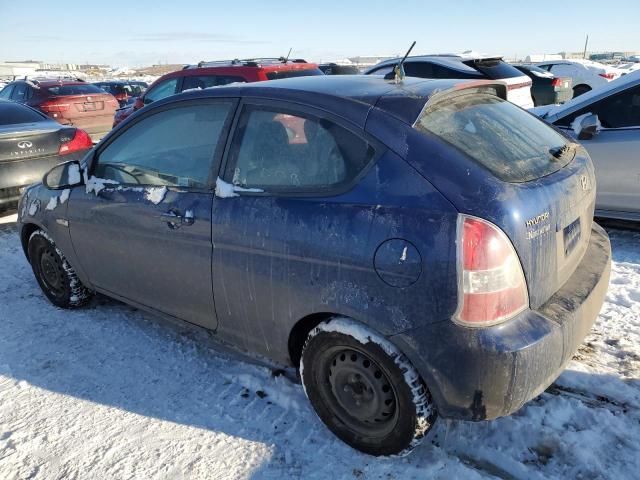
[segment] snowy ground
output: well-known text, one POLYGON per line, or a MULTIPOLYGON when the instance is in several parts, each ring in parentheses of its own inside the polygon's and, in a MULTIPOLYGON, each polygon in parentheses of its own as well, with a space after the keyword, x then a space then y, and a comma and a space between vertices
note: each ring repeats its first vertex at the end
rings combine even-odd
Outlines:
POLYGON ((312 413, 300 386, 262 367, 249 364, 217 349, 206 333, 194 328, 170 325, 124 305, 104 299, 83 310, 68 312, 55 308, 44 299, 23 256, 12 219, 0 220, 0 479, 138 478, 142 479, 225 478, 283 479, 288 478, 351 479, 472 478, 636 478, 640 469, 640 233, 611 231, 615 255, 610 292, 594 331, 556 384, 512 417, 476 424, 441 421, 429 438, 407 458, 377 459, 355 452, 333 437, 312 413))

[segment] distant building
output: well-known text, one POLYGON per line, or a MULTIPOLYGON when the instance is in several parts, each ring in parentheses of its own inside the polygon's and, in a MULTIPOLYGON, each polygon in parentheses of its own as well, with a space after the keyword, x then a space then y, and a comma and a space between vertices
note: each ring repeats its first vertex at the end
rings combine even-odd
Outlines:
POLYGON ((5 77, 19 77, 29 75, 33 75, 39 66, 40 62, 34 61, 28 60, 30 61, 10 61, 0 62, 0 76, 5 77))
POLYGON ((350 63, 359 67, 367 67, 372 66, 383 61, 398 57, 396 54, 391 56, 362 56, 350 57, 346 59, 352 62, 350 63))

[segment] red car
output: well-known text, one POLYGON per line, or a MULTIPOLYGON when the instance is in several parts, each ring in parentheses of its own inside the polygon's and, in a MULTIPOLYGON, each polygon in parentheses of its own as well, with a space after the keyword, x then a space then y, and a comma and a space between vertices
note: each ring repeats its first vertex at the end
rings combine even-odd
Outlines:
POLYGON ((192 89, 202 89, 234 83, 246 83, 302 76, 323 75, 323 73, 316 64, 308 63, 302 59, 288 60, 281 58, 259 58, 254 59, 202 62, 196 65, 189 65, 180 70, 166 74, 153 82, 143 95, 137 98, 133 104, 117 110, 113 123, 114 127, 136 111, 148 104, 171 95, 192 89))
POLYGON ((0 98, 17 102, 30 106, 44 113, 61 124, 78 127, 86 131, 93 141, 97 141, 111 129, 115 112, 118 107, 118 101, 110 94, 94 85, 75 80, 47 80, 20 80, 9 83, 0 93, 0 98))

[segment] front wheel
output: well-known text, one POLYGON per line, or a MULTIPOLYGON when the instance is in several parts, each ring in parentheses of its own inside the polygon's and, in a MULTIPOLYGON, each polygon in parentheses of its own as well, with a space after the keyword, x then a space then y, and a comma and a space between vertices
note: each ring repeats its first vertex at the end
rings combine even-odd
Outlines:
POLYGON ((42 230, 37 230, 31 234, 28 245, 28 256, 35 276, 43 292, 52 303, 61 308, 72 308, 79 307, 87 303, 93 297, 93 292, 85 287, 78 278, 75 272, 62 253, 56 246, 52 239, 42 230))
POLYGON ((335 435, 357 450, 373 455, 403 455, 413 449, 431 428, 436 418, 436 411, 429 394, 416 370, 396 347, 383 337, 346 318, 338 318, 321 324, 310 333, 303 350, 300 371, 305 392, 320 418, 335 435))

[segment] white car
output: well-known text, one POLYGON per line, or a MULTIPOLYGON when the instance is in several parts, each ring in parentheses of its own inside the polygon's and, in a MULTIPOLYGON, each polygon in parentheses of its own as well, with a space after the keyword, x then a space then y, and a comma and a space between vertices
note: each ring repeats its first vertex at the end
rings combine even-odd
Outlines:
POLYGON ((538 67, 548 71, 557 76, 562 77, 571 77, 573 81, 574 98, 583 94, 589 91, 605 85, 621 76, 622 72, 616 68, 603 64, 589 60, 573 59, 564 59, 562 60, 551 60, 533 63, 538 67))
POLYGON ((580 141, 590 154, 594 165, 597 183, 596 216, 624 220, 640 221, 640 71, 635 71, 624 76, 599 89, 589 92, 562 105, 537 107, 532 112, 580 141))
MULTIPOLYGON (((513 103, 523 108, 530 108, 534 106, 531 94, 532 79, 511 65, 503 61, 501 56, 488 57, 471 52, 465 52, 461 54, 445 54, 414 56, 408 57, 404 63, 404 69, 407 76, 436 79, 500 80, 507 84, 507 99, 513 103)), ((380 75, 390 78, 394 78, 394 67, 401 60, 397 58, 380 62, 363 73, 370 75, 380 75)))

